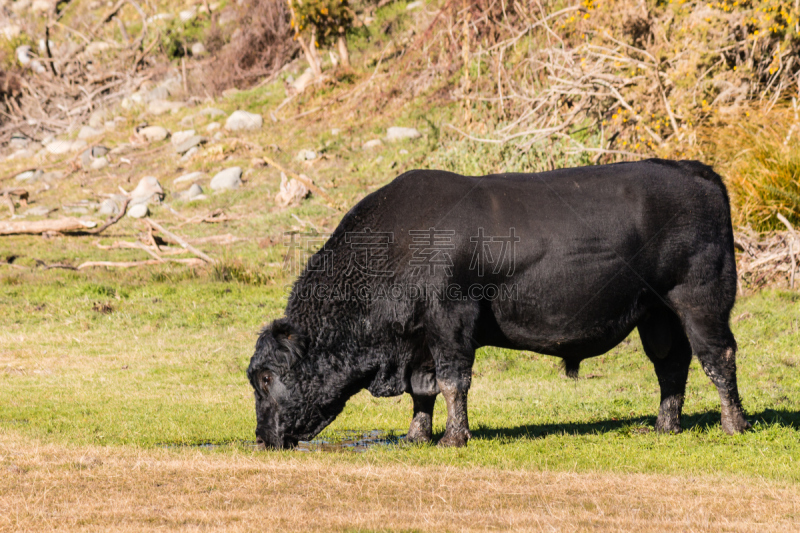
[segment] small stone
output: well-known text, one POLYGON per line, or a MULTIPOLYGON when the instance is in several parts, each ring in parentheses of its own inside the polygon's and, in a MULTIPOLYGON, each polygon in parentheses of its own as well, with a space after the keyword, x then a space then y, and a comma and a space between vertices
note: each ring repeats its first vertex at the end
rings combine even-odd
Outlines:
POLYGON ((37 177, 36 172, 38 171, 30 170, 17 175, 15 178, 16 181, 27 181, 35 179, 37 177))
POLYGON ((207 142, 207 138, 193 134, 189 137, 182 141, 181 143, 176 145, 176 149, 177 153, 182 154, 186 153, 191 149, 199 145, 207 142))
POLYGON ((216 174, 212 179, 210 183, 211 190, 225 190, 238 188, 241 184, 242 169, 239 167, 231 167, 216 174))
POLYGON ((264 121, 260 115, 239 110, 231 114, 226 121, 225 128, 230 131, 251 131, 261 129, 264 121))
POLYGON ((62 179, 64 177, 64 173, 56 171, 50 171, 52 172, 47 172, 41 175, 38 179, 47 183, 51 183, 58 180, 62 179))
POLYGON ((173 145, 179 145, 196 134, 195 130, 191 129, 192 130, 187 130, 174 133, 172 136, 171 141, 173 145))
POLYGON ((88 149, 81 153, 80 157, 81 163, 82 168, 88 168, 91 164, 93 159, 92 154, 92 149, 88 149))
POLYGON ((255 157, 250 160, 251 167, 256 168, 262 168, 266 166, 266 161, 262 158, 259 157, 255 157))
POLYGON ((179 160, 183 163, 187 162, 198 153, 199 149, 197 146, 191 148, 186 152, 183 155, 179 160))
POLYGON ((145 204, 137 204, 130 207, 127 212, 127 216, 133 218, 143 218, 149 215, 149 207, 145 204))
POLYGON ((96 158, 105 156, 109 151, 107 147, 100 145, 96 145, 98 146, 94 146, 91 150, 91 155, 96 158))
POLYGON ((209 123, 206 127, 206 131, 210 133, 217 130, 221 127, 220 123, 216 122, 211 122, 213 123, 209 123))
POLYGON ((221 131, 217 131, 212 138, 213 138, 214 141, 220 141, 224 139, 224 135, 221 131))
POLYGON ((387 129, 387 134, 386 138, 388 142, 393 142, 406 139, 412 139, 417 138, 421 136, 420 132, 414 128, 402 127, 391 127, 387 129))
POLYGON ((154 115, 160 115, 169 112, 175 112, 185 106, 185 104, 178 102, 172 102, 164 100, 154 100, 149 103, 147 108, 148 112, 154 115))
POLYGON ((403 155, 407 155, 409 153, 408 150, 404 149, 401 149, 399 152, 399 154, 403 155))
POLYGON ((25 211, 25 216, 45 216, 49 214, 53 210, 47 207, 43 206, 36 206, 25 211))
POLYGON ((331 128, 331 134, 335 136, 337 136, 341 133, 341 129, 337 128, 333 128, 332 130, 331 128))
POLYGON ((374 139, 366 142, 363 146, 364 149, 369 149, 376 148, 382 146, 383 143, 378 139, 374 139))
POLYGON ((197 42, 192 45, 190 49, 193 56, 200 56, 205 54, 206 53, 206 49, 203 43, 197 42))
POLYGON ((13 136, 9 143, 9 147, 15 149, 19 149, 26 148, 30 142, 30 141, 27 137, 13 136))
POLYGON ((196 117, 195 115, 190 115, 183 117, 180 122, 181 127, 188 128, 189 128, 194 125, 194 124, 196 117))
POLYGON ((101 157, 96 159, 91 163, 91 168, 95 170, 103 169, 103 168, 107 167, 109 163, 106 157, 101 157))
POLYGON ((183 198, 186 200, 190 200, 198 197, 203 194, 203 189, 196 183, 191 185, 191 187, 184 193, 183 198))
POLYGON ((127 143, 123 143, 114 148, 110 150, 109 155, 119 155, 124 154, 128 152, 133 149, 133 145, 127 143))
POLYGON ((174 180, 173 184, 188 182, 194 182, 205 178, 206 174, 203 172, 196 171, 198 172, 193 172, 182 175, 174 180))
POLYGON ((135 189, 130 194, 132 204, 147 203, 154 199, 158 202, 163 196, 163 190, 157 178, 152 176, 147 176, 142 178, 135 189))
POLYGON ((45 146, 45 150, 49 153, 58 155, 67 153, 77 151, 87 146, 87 141, 80 139, 82 140, 73 141, 55 140, 45 146))
POLYGON ((114 216, 118 214, 120 206, 112 199, 110 198, 103 201, 100 205, 98 212, 99 215, 114 216))
POLYGON ((159 13, 146 19, 147 24, 152 24, 160 21, 164 21, 173 19, 175 15, 168 13, 159 13))
POLYGON ((421 0, 417 0, 406 5, 406 10, 413 10, 420 7, 424 5, 424 2, 421 0))
POLYGON ((32 48, 28 45, 23 45, 17 47, 15 51, 17 59, 21 65, 25 66, 31 63, 31 52, 32 48))
POLYGON ((317 153, 311 150, 307 149, 302 149, 296 154, 295 160, 300 161, 308 161, 313 160, 317 158, 317 153))
POLYGON ((208 116, 213 119, 219 116, 224 116, 225 112, 219 109, 215 108, 206 108, 201 111, 201 114, 208 116))
POLYGON ((187 22, 195 18, 197 13, 196 8, 193 7, 192 9, 180 11, 179 13, 179 17, 182 22, 187 22))
POLYGON ((139 130, 138 133, 144 137, 150 142, 156 142, 161 141, 165 139, 169 136, 169 132, 164 128, 160 126, 149 126, 139 130))

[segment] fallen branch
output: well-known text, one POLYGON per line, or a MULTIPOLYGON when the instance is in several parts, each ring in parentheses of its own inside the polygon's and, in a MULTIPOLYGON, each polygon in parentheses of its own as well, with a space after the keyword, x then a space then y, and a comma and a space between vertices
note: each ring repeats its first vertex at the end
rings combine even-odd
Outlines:
POLYGON ((78 219, 71 217, 52 220, 28 221, 20 221, 0 222, 0 235, 29 234, 40 234, 48 232, 57 232, 59 233, 72 231, 85 230, 88 228, 94 228, 97 224, 96 222, 78 219))
POLYGON ((326 200, 336 209, 342 211, 341 207, 337 205, 333 198, 329 196, 326 192, 317 186, 309 179, 307 179, 285 168, 267 156, 262 156, 265 162, 304 184, 306 187, 326 200))
POLYGON ((186 259, 169 259, 126 262, 96 261, 91 261, 83 263, 77 267, 77 270, 81 270, 87 268, 100 267, 127 268, 163 264, 169 262, 184 264, 194 266, 201 266, 205 264, 202 260, 195 258, 190 258, 186 259))
POLYGON ((109 218, 103 225, 98 228, 88 231, 85 233, 96 235, 100 233, 109 227, 117 222, 125 215, 127 211, 127 207, 131 199, 126 198, 120 208, 119 213, 115 216, 109 218))
POLYGON ((217 244, 231 244, 239 241, 246 240, 242 238, 235 236, 231 234, 225 234, 221 235, 216 235, 199 238, 190 240, 193 244, 206 244, 210 243, 217 244))
POLYGON ((146 222, 165 236, 191 252, 206 262, 212 264, 215 262, 213 259, 187 242, 187 241, 163 228, 160 224, 153 220, 149 219, 145 219, 146 222))

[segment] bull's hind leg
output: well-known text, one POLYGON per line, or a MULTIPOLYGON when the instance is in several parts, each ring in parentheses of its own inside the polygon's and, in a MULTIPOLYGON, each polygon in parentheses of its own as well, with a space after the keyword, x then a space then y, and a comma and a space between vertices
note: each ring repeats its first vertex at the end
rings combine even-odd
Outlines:
POLYGON ((727 314, 704 314, 693 310, 684 316, 684 325, 687 335, 704 371, 718 389, 721 402, 721 424, 724 431, 729 434, 739 433, 750 428, 751 424, 746 420, 739 395, 736 372, 736 342, 729 327, 727 314))
POLYGON ((689 341, 677 316, 669 309, 661 308, 654 310, 639 323, 638 327, 644 351, 653 363, 661 391, 661 399, 658 416, 655 426, 657 431, 667 433, 681 433, 681 415, 692 352, 689 341))

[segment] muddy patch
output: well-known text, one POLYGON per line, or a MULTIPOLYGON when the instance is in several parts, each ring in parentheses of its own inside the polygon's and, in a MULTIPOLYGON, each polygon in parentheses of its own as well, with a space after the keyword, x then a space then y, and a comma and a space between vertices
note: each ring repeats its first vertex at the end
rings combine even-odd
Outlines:
POLYGON ((378 430, 366 431, 346 431, 338 432, 323 439, 316 439, 309 441, 300 441, 294 451, 303 452, 351 452, 362 453, 371 448, 394 445, 402 441, 404 436, 391 431, 378 430))
MULTIPOLYGON (((404 441, 405 435, 392 431, 379 430, 365 431, 352 430, 350 431, 341 431, 327 435, 323 438, 306 441, 300 441, 293 451, 302 452, 351 452, 362 453, 371 448, 395 445, 404 441)), ((198 449, 213 450, 227 448, 235 448, 258 452, 260 448, 255 441, 245 440, 233 440, 215 443, 211 442, 191 444, 178 444, 162 443, 160 447, 176 449, 198 449)))

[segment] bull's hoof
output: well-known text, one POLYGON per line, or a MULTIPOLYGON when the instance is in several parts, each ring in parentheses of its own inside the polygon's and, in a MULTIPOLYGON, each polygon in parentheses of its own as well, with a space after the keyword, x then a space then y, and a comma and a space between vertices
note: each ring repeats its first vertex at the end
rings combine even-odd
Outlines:
POLYGON ((739 434, 752 428, 751 423, 747 421, 741 413, 729 414, 723 413, 721 423, 723 431, 728 434, 731 435, 739 434))
POLYGON ((446 432, 444 436, 438 441, 438 446, 443 447, 462 447, 466 446, 468 441, 471 437, 470 431, 466 430, 450 433, 446 432))
POLYGON ((682 432, 682 428, 679 420, 673 419, 667 420, 657 419, 655 426, 655 430, 659 433, 672 434, 678 434, 682 432))
POLYGON ((413 435, 409 434, 405 436, 405 441, 410 443, 417 444, 429 444, 432 440, 432 436, 428 435, 413 435))

